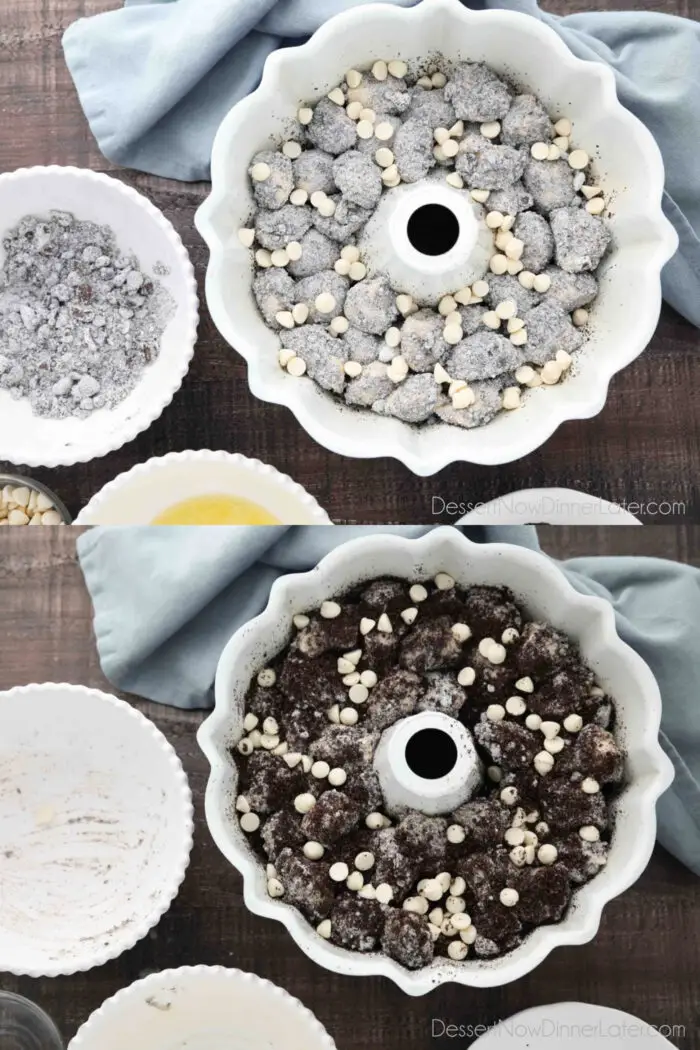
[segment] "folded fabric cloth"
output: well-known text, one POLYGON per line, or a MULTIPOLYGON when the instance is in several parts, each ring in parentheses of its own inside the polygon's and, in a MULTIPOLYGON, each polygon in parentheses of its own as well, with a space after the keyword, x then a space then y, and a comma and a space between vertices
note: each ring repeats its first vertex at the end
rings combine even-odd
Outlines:
MULTIPOLYGON (((208 179, 213 136, 229 108, 257 86, 266 57, 280 46, 301 42, 334 14, 375 0, 127 0, 124 8, 77 21, 66 31, 63 42, 66 60, 93 132, 104 155, 115 163, 182 180, 208 179)), ((680 236, 680 250, 663 271, 664 298, 691 322, 700 326, 700 197, 696 189, 696 172, 700 164, 700 23, 667 15, 638 12, 584 13, 561 18, 539 10, 536 0, 472 0, 471 8, 503 8, 531 15, 551 26, 578 57, 607 63, 614 70, 620 100, 650 128, 660 146, 666 165, 665 212, 680 236)), ((384 0, 400 7, 414 7, 417 0, 384 0)))
MULTIPOLYGON (((431 527, 314 527, 305 528, 169 529, 96 529, 82 535, 77 543, 80 562, 95 609, 95 630, 102 669, 115 687, 163 703, 185 708, 210 707, 217 661, 231 634, 265 607, 272 582, 284 573, 309 570, 329 551, 353 538, 376 530, 410 537, 424 535, 431 527)), ((695 626, 700 620, 700 571, 689 566, 647 558, 582 558, 559 565, 577 591, 603 597, 614 605, 619 635, 643 657, 657 677, 663 699, 661 744, 677 770, 674 784, 659 802, 659 841, 694 872, 700 875, 700 718, 698 714, 697 683, 700 679, 700 653, 694 639, 695 626)), ((539 550, 536 533, 531 527, 464 529, 469 538, 478 542, 509 542, 539 550)))

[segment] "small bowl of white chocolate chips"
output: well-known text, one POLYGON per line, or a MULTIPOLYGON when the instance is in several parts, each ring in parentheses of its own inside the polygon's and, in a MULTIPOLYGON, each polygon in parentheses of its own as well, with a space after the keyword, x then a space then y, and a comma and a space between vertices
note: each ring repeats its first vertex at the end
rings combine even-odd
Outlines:
POLYGON ((29 478, 17 475, 0 475, 0 526, 16 526, 41 525, 45 526, 70 525, 72 520, 70 513, 61 501, 51 490, 41 483, 29 478))
POLYGON ((257 397, 289 407, 312 437, 335 452, 357 457, 393 456, 419 475, 431 475, 455 460, 495 465, 523 457, 544 443, 561 423, 601 412, 611 378, 642 352, 655 329, 661 304, 660 271, 678 243, 660 207, 664 176, 661 155, 650 133, 619 103, 609 68, 575 58, 552 30, 530 17, 506 11, 472 11, 455 0, 426 0, 408 10, 381 5, 347 11, 326 23, 307 44, 271 55, 259 89, 229 112, 217 135, 212 158, 212 194, 198 212, 197 225, 211 252, 206 289, 210 312, 221 333, 247 361, 250 388, 257 397))

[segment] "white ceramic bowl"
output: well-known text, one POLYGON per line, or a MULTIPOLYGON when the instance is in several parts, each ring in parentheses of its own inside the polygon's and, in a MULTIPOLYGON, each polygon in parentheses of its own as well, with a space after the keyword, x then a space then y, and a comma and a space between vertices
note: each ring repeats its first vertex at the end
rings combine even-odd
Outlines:
POLYGON ((255 975, 221 967, 191 966, 152 974, 124 989, 105 1002, 80 1029, 69 1045, 69 1050, 138 1050, 279 1050, 335 1050, 335 1043, 310 1011, 281 988, 255 975))
POLYGON ((121 447, 150 426, 163 412, 181 385, 194 351, 198 321, 198 300, 194 271, 185 247, 172 225, 150 201, 128 185, 106 175, 72 167, 49 166, 24 169, 0 175, 0 265, 4 257, 1 237, 27 214, 45 214, 55 209, 74 213, 78 219, 109 225, 114 230, 119 248, 134 252, 144 270, 152 275, 156 264, 169 269, 169 275, 157 277, 176 300, 176 312, 162 336, 159 359, 145 369, 135 389, 115 408, 95 411, 87 418, 51 419, 34 414, 27 400, 14 400, 8 391, 0 389, 0 460, 31 466, 53 467, 89 461, 121 447))
POLYGON ((308 573, 284 576, 273 584, 267 609, 235 634, 222 654, 215 683, 215 710, 199 730, 198 740, 212 767, 206 794, 206 820, 220 850, 243 875, 245 902, 252 912, 281 921, 304 952, 323 967, 345 974, 387 976, 409 994, 421 995, 449 981, 477 987, 501 986, 533 970, 556 946, 585 943, 595 937, 605 904, 630 886, 641 875, 651 856, 656 834, 655 802, 672 781, 673 769, 658 743, 661 705, 658 687, 647 665, 617 636, 613 608, 602 599, 579 595, 558 568, 542 554, 506 544, 475 545, 454 528, 442 527, 417 540, 377 534, 341 545, 308 573), (237 795, 238 770, 228 751, 241 737, 245 694, 253 676, 290 641, 292 615, 317 609, 323 600, 339 595, 363 581, 385 574, 415 581, 432 577, 439 571, 449 572, 459 584, 507 584, 534 617, 542 618, 568 633, 580 646, 583 657, 616 702, 619 741, 627 751, 626 785, 614 804, 615 827, 607 864, 600 874, 577 891, 562 923, 537 928, 522 945, 502 958, 455 963, 441 957, 422 970, 410 972, 384 955, 353 953, 323 940, 294 907, 267 895, 265 871, 239 827, 232 801, 237 795))
POLYGON ((101 489, 80 513, 75 521, 75 525, 147 525, 175 503, 194 497, 216 495, 227 495, 251 500, 284 524, 331 524, 330 518, 311 495, 300 485, 271 466, 238 454, 203 450, 174 453, 149 460, 120 475, 101 489))
MULTIPOLYGON (((498 1023, 472 1044, 474 1050, 530 1050, 535 1044, 539 1050, 560 1050, 563 1045, 569 1050, 590 1050, 592 1037, 597 1050, 674 1050, 673 1046, 659 1030, 659 1026, 653 1026, 631 1014, 613 1008, 578 1002, 565 1002, 530 1008, 498 1023)), ((669 1030, 676 1026, 663 1025, 661 1030, 669 1030)), ((683 1026, 678 1026, 678 1031, 684 1031, 683 1026)))
POLYGON ((156 727, 128 703, 98 691, 68 684, 42 684, 16 688, 0 695, 0 970, 34 977, 70 974, 104 964, 138 943, 167 911, 184 878, 193 841, 192 801, 187 779, 175 751, 156 727))
POLYGON ((197 213, 197 226, 211 251, 205 291, 212 318, 223 336, 247 360, 250 389, 260 399, 288 406, 315 441, 335 452, 359 458, 390 456, 401 460, 416 474, 431 475, 455 460, 498 465, 521 457, 540 447, 565 420, 594 416, 603 408, 610 379, 642 352, 654 332, 661 305, 660 270, 676 249, 677 236, 660 209, 664 176, 660 153, 649 131, 617 101, 613 73, 604 64, 576 59, 551 29, 531 17, 503 10, 473 11, 456 0, 425 0, 410 10, 381 4, 361 5, 326 22, 305 46, 279 50, 268 59, 260 88, 226 115, 216 138, 212 160, 212 194, 197 213), (592 312, 590 341, 578 356, 576 368, 563 384, 530 392, 521 410, 502 413, 489 425, 468 432, 442 423, 415 429, 397 420, 354 411, 322 391, 310 378, 297 379, 284 372, 277 362, 278 338, 262 321, 251 294, 252 261, 237 239, 237 229, 247 224, 253 206, 246 170, 254 152, 278 144, 301 102, 316 99, 338 83, 350 67, 366 68, 378 57, 420 61, 437 52, 453 60, 483 60, 541 98, 552 113, 572 119, 574 142, 596 158, 596 173, 614 207, 610 223, 615 247, 600 269, 600 293, 592 312))

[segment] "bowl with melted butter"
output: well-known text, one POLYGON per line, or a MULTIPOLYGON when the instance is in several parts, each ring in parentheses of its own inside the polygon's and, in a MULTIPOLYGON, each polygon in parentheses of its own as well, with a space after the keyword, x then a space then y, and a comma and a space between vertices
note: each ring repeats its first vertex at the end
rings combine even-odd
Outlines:
POLYGON ((147 461, 118 476, 93 497, 75 520, 75 525, 144 525, 167 526, 220 525, 286 525, 331 524, 331 520, 312 495, 300 485, 268 464, 241 455, 219 451, 202 450, 173 453, 147 461))

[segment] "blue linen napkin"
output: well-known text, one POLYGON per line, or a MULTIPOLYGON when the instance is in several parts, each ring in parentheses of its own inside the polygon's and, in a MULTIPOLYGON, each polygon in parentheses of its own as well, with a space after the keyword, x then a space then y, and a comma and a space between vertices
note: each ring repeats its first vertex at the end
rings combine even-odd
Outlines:
MULTIPOLYGON (((233 632, 265 607, 272 582, 284 573, 309 570, 329 551, 352 538, 377 531, 411 537, 423 536, 431 527, 314 526, 310 527, 94 529, 78 539, 79 560, 94 604, 97 645, 104 673, 117 688, 181 708, 210 707, 213 702, 212 688, 219 655, 233 632)), ((700 875, 700 719, 697 714, 700 653, 694 636, 700 619, 700 571, 690 566, 649 558, 579 558, 559 565, 577 591, 602 597, 614 605, 619 635, 643 657, 656 676, 664 702, 660 741, 676 770, 675 782, 658 803, 659 842, 696 874, 700 875)), ((539 550, 534 528, 514 526, 462 530, 476 542, 509 542, 539 550)))
MULTIPOLYGON (((257 87, 267 55, 281 46, 301 42, 334 14, 373 0, 126 0, 125 7, 77 21, 64 33, 64 53, 86 115, 102 152, 111 161, 158 175, 184 180, 208 179, 213 136, 230 107, 257 87)), ((539 10, 536 0, 472 0, 471 8, 505 8, 531 15, 551 26, 578 57, 607 63, 614 70, 620 99, 654 134, 666 162, 665 212, 679 234, 680 248, 662 274, 665 300, 694 324, 700 326, 700 195, 697 191, 697 172, 700 167, 700 23, 668 15, 639 12, 590 12, 560 17, 539 10)), ((383 0, 401 7, 413 7, 418 0, 383 0)))

